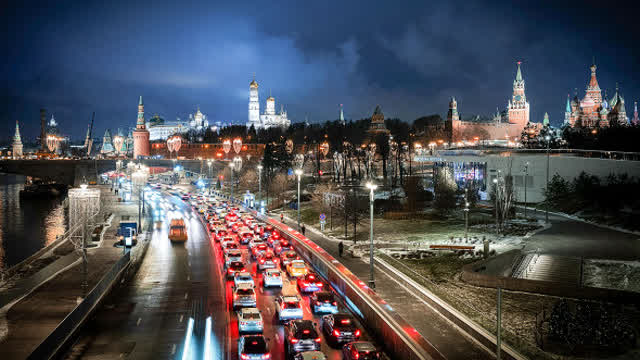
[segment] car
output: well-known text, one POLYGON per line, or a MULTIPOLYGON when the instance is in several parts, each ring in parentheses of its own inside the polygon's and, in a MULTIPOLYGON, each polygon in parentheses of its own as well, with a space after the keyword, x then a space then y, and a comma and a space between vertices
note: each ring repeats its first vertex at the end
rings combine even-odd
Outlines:
POLYGON ((266 252, 259 254, 257 258, 257 271, 263 271, 266 269, 273 269, 277 268, 279 260, 271 251, 266 251, 266 252))
POLYGON ((340 314, 334 314, 324 315, 322 318, 322 328, 328 341, 329 342, 338 345, 358 340, 361 334, 360 330, 355 326, 355 322, 352 316, 348 314, 338 313, 340 314))
POLYGON ((281 270, 273 269, 267 269, 262 273, 263 281, 263 286, 266 287, 282 287, 283 285, 282 275, 280 271, 281 270))
POLYGON ((342 351, 344 360, 377 360, 382 359, 382 354, 372 343, 364 341, 354 341, 356 342, 351 342, 343 346, 342 351))
POLYGON ((312 312, 316 314, 325 313, 329 313, 334 314, 338 313, 338 304, 334 297, 332 293, 328 291, 317 291, 312 294, 309 300, 312 312))
POLYGON ((227 241, 223 242, 222 249, 224 254, 229 253, 227 252, 231 250, 234 249, 236 250, 240 248, 239 247, 238 243, 232 240, 233 241, 227 241))
POLYGON ((228 267, 231 262, 234 261, 242 261, 242 254, 241 250, 237 249, 230 249, 225 255, 225 267, 228 267))
POLYGON ((265 244, 265 241, 261 239, 254 237, 249 243, 249 248, 252 249, 257 246, 261 244, 265 244))
POLYGON ((260 333, 263 332, 263 322, 262 318, 261 313, 257 308, 242 308, 237 312, 238 324, 238 329, 239 333, 243 333, 256 332, 260 333))
POLYGON ((282 239, 277 232, 272 232, 272 233, 267 239, 267 243, 272 247, 274 247, 276 241, 282 240, 282 239))
POLYGON ((297 295, 284 295, 276 298, 276 318, 281 322, 296 319, 303 319, 303 311, 300 297, 297 295))
POLYGON ((308 273, 297 278, 297 285, 302 293, 309 293, 319 291, 323 288, 324 284, 321 282, 319 277, 315 274, 309 271, 308 273))
POLYGON ((282 267, 285 268, 291 261, 296 260, 300 260, 300 258, 295 251, 291 250, 287 251, 280 254, 280 262, 282 267))
POLYGON ((267 225, 269 224, 265 225, 264 230, 265 235, 270 236, 273 231, 274 231, 274 227, 271 225, 267 225))
POLYGON ((231 212, 227 214, 224 219, 228 224, 230 223, 234 223, 238 221, 238 217, 235 213, 231 212))
POLYGON ((268 345, 268 340, 262 335, 242 335, 238 340, 238 359, 243 360, 260 360, 271 359, 271 356, 268 345))
POLYGON ((251 284, 242 283, 237 286, 232 287, 233 296, 232 301, 232 306, 234 310, 241 307, 256 307, 256 296, 254 288, 251 284))
POLYGON ((311 320, 292 320, 284 326, 284 332, 285 352, 290 356, 303 351, 319 351, 321 348, 321 338, 314 324, 311 320))
POLYGON ((218 227, 216 231, 215 240, 219 242, 225 237, 228 236, 228 232, 226 229, 218 227))
POLYGON ((240 242, 243 244, 249 244, 249 243, 254 237, 254 236, 253 232, 247 231, 243 231, 239 233, 240 242))
POLYGON ((289 276, 292 277, 296 277, 305 275, 309 272, 308 271, 306 264, 301 260, 293 260, 286 266, 286 270, 289 276))
POLYGON ((244 271, 242 272, 236 272, 234 275, 234 286, 237 286, 236 287, 240 284, 249 284, 253 287, 255 287, 255 284, 252 276, 251 273, 247 272, 248 271, 244 271))
POLYGON ((299 353, 294 356, 294 360, 327 360, 327 358, 325 354, 320 351, 306 351, 299 353))
POLYGON ((227 269, 227 276, 229 279, 233 278, 236 272, 241 272, 246 271, 246 267, 244 263, 241 261, 231 261, 228 266, 227 269))
POLYGON ((274 250, 277 255, 279 255, 283 252, 293 250, 293 246, 291 245, 289 241, 283 240, 276 245, 275 244, 274 250))
POLYGON ((267 245, 265 244, 260 244, 252 248, 252 254, 253 258, 258 259, 258 257, 262 255, 267 253, 269 249, 267 245))

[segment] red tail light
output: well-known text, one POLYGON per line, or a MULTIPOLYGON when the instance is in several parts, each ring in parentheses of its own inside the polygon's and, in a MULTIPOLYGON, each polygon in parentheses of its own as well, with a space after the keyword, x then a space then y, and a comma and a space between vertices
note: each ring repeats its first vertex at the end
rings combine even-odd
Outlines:
POLYGON ((350 322, 350 320, 346 319, 342 319, 341 322, 343 324, 349 324, 350 322))
POLYGON ((333 303, 334 306, 337 306, 337 302, 335 300, 333 303))
POLYGON ((320 343, 321 342, 321 338, 319 337, 315 339, 315 342, 320 343))
POLYGON ((308 330, 303 330, 304 335, 305 334, 309 334, 310 331, 308 330))
POLYGON ((318 283, 317 286, 319 287, 323 287, 323 284, 322 283, 318 283))
POLYGON ((260 262, 260 264, 264 264, 265 261, 263 260, 265 259, 261 259, 260 262))
POLYGON ((271 358, 270 354, 263 354, 262 357, 262 359, 269 359, 271 358))
POLYGON ((333 334, 332 332, 333 336, 338 337, 340 336, 340 331, 336 329, 334 329, 333 334))
POLYGON ((359 337, 361 333, 359 329, 355 331, 355 336, 358 337, 359 337))
POLYGON ((316 301, 316 305, 319 306, 322 304, 318 301, 316 301))
POLYGON ((299 340, 295 338, 293 338, 289 341, 293 344, 296 344, 299 340))
POLYGON ((246 360, 250 359, 248 355, 244 354, 242 354, 241 357, 241 359, 246 360))

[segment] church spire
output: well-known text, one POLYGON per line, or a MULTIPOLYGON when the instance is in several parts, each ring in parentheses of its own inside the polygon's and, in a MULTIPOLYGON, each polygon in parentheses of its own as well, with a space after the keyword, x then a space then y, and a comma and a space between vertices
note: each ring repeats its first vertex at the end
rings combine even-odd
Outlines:
POLYGON ((18 159, 22 157, 23 155, 23 146, 19 129, 19 124, 17 120, 16 122, 16 128, 15 133, 13 139, 12 147, 13 157, 14 159, 18 159))
POLYGON ((15 141, 13 142, 21 142, 21 137, 19 127, 19 123, 20 122, 16 121, 16 128, 13 140, 15 141))
POLYGON ((138 112, 136 128, 140 129, 144 129, 145 128, 144 115, 144 106, 142 98, 142 96, 139 97, 138 112))
POLYGON ((637 102, 634 102, 634 113, 633 124, 635 125, 639 125, 640 123, 640 119, 638 113, 638 111, 637 102))
POLYGON ((568 94, 567 97, 566 107, 565 112, 567 113, 571 113, 570 95, 571 94, 568 94))

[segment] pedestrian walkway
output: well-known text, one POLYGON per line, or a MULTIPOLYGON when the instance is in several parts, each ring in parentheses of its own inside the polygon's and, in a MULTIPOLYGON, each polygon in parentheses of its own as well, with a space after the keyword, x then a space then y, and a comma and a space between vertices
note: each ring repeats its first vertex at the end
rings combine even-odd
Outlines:
MULTIPOLYGON (((412 291, 393 278, 393 274, 387 274, 377 270, 375 274, 376 286, 375 291, 386 301, 390 308, 394 310, 410 324, 426 339, 432 344, 448 359, 490 359, 495 358, 472 339, 460 332, 458 328, 433 309, 425 300, 420 301, 421 296, 412 291)), ((325 236, 309 228, 305 236, 313 241, 338 260, 365 283, 369 281, 369 264, 361 259, 352 257, 345 252, 341 258, 338 253, 339 242, 329 239, 325 236)), ((293 225, 296 221, 285 216, 285 221, 293 225)), ((279 220, 280 215, 272 215, 273 220, 279 220)))

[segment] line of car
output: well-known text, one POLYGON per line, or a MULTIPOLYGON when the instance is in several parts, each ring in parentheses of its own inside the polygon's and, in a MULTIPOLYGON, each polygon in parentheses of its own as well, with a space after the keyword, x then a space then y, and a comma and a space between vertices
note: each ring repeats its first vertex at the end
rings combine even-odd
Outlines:
POLYGON ((284 289, 284 274, 290 279, 295 280, 299 293, 281 291, 275 298, 274 317, 279 324, 283 324, 284 338, 284 351, 287 359, 302 360, 317 360, 328 359, 321 349, 324 336, 328 345, 342 350, 342 359, 353 359, 366 360, 382 358, 382 353, 371 342, 359 341, 361 332, 351 314, 340 311, 336 297, 318 275, 314 273, 298 255, 291 244, 271 225, 262 223, 249 214, 223 200, 185 193, 182 198, 201 214, 206 221, 212 243, 221 252, 227 281, 232 282, 231 291, 230 311, 235 311, 239 335, 238 342, 238 360, 271 359, 272 354, 269 348, 269 339, 264 336, 265 322, 262 312, 258 309, 257 290, 260 285, 264 289, 284 289), (313 314, 322 315, 321 325, 304 318, 304 302, 301 295, 309 296, 309 309, 313 314), (249 256, 243 257, 243 251, 248 251, 249 256))

